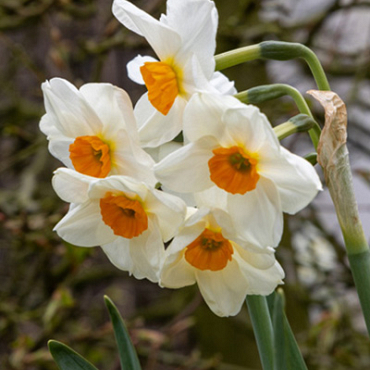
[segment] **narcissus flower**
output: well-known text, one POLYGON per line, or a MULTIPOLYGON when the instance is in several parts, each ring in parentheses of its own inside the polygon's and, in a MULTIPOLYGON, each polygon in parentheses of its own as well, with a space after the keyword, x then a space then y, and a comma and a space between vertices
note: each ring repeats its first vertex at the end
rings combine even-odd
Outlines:
POLYGON ((147 56, 138 56, 128 64, 128 73, 130 78, 136 82, 147 86, 148 92, 138 102, 135 108, 141 142, 145 147, 155 147, 174 138, 182 130, 182 112, 188 100, 195 91, 207 91, 225 94, 232 94, 236 92, 232 84, 225 76, 218 72, 214 72, 215 64, 214 57, 218 15, 213 1, 207 0, 167 0, 167 14, 161 16, 159 21, 155 19, 126 0, 115 0, 113 4, 113 13, 120 22, 132 31, 146 38, 160 60, 147 56))
POLYGON ((85 84, 79 90, 67 81, 59 78, 55 78, 42 84, 46 113, 42 118, 39 128, 48 136, 50 152, 68 167, 86 175, 101 178, 117 174, 131 176, 143 181, 155 184, 155 179, 152 172, 154 161, 140 147, 135 119, 131 102, 126 92, 110 84, 96 83, 85 84))
POLYGON ((155 172, 160 182, 172 191, 187 193, 194 193, 199 205, 222 208, 232 216, 236 229, 247 240, 254 244, 262 246, 276 246, 281 238, 283 222, 283 212, 294 214, 306 206, 322 187, 319 179, 312 165, 302 158, 281 147, 267 119, 256 107, 243 104, 233 97, 223 97, 207 94, 195 94, 188 104, 184 116, 184 134, 189 143, 166 157, 155 167, 155 172))
POLYGON ((220 210, 212 210, 203 208, 196 211, 187 219, 182 229, 172 242, 166 251, 166 257, 160 274, 160 284, 165 287, 172 288, 179 288, 197 283, 206 302, 215 314, 222 316, 236 315, 240 310, 247 294, 267 295, 273 292, 277 285, 282 283, 284 273, 281 267, 275 259, 273 248, 261 249, 237 239, 237 232, 233 228, 233 224, 228 214, 220 210))
POLYGON ((70 243, 80 246, 88 247, 101 246, 113 264, 123 270, 128 271, 137 278, 147 278, 154 282, 158 280, 158 271, 164 255, 164 247, 163 243, 173 238, 184 219, 186 210, 185 204, 178 198, 152 188, 132 178, 125 176, 113 176, 103 179, 96 179, 65 168, 60 168, 55 173, 53 180, 53 186, 58 195, 64 200, 71 203, 70 209, 66 216, 56 225, 55 229, 60 237, 70 243))

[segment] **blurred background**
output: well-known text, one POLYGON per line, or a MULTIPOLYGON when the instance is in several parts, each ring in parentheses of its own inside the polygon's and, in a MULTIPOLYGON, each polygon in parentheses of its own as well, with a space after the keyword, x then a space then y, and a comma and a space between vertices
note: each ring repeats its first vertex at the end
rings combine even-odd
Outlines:
MULTIPOLYGON (((0 0, 0 344, 0 368, 6 370, 52 370, 58 368, 47 351, 47 340, 56 339, 72 347, 100 369, 119 370, 119 363, 112 330, 102 296, 107 293, 117 305, 126 321, 145 370, 187 369, 252 370, 261 369, 258 354, 246 308, 236 317, 222 319, 215 316, 204 303, 196 286, 174 291, 163 289, 145 280, 139 281, 112 266, 100 248, 78 248, 63 241, 51 230, 67 211, 67 205, 56 197, 50 183, 52 171, 61 165, 47 152, 47 140, 37 127, 44 110, 40 84, 55 76, 66 78, 77 86, 87 82, 109 82, 127 90, 134 104, 145 89, 127 79, 126 63, 138 54, 154 55, 145 40, 122 27, 111 14, 111 0, 0 0)), ((346 101, 349 117, 349 145, 357 198, 366 233, 370 235, 370 3, 365 1, 310 0, 215 0, 220 18, 217 53, 269 39, 304 43, 317 53, 327 73, 331 87, 346 101)), ((293 217, 286 217, 285 231, 276 256, 286 271, 285 290, 288 316, 309 368, 315 370, 370 369, 370 348, 330 197, 325 189, 312 205, 293 217)), ((277 82, 290 83, 303 93, 316 87, 307 67, 301 60, 285 62, 256 61, 223 71, 235 82, 239 91, 258 85, 277 82)), ((288 97, 259 105, 274 126, 298 113, 293 101, 288 97)), ((284 145, 296 153, 305 154, 313 150, 307 134, 298 134, 284 140, 284 145)), ((141 0, 132 2, 157 18, 165 9, 165 0, 141 0)), ((310 105, 319 122, 323 124, 323 110, 310 99, 310 105)))

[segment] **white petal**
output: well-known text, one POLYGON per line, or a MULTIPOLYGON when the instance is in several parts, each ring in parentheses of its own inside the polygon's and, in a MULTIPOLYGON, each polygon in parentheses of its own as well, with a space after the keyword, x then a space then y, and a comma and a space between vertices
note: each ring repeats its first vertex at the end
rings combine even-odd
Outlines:
POLYGON ((94 135, 102 130, 102 124, 93 110, 85 100, 80 92, 71 84, 67 81, 59 78, 54 78, 42 84, 42 88, 44 95, 45 108, 48 115, 50 115, 50 122, 65 136, 73 138, 85 135, 94 135))
POLYGON ((213 136, 218 139, 223 135, 225 128, 221 119, 225 108, 223 101, 223 97, 217 95, 205 94, 194 94, 186 106, 184 113, 184 134, 189 141, 195 141, 205 136, 213 136))
POLYGON ((192 285, 196 282, 194 269, 185 259, 182 252, 177 253, 179 254, 173 255, 177 257, 173 261, 166 258, 161 270, 160 279, 160 285, 163 287, 175 289, 183 287, 192 285))
POLYGON ((162 17, 161 21, 168 25, 180 35, 182 42, 181 49, 178 55, 180 59, 191 53, 195 54, 199 61, 206 76, 210 79, 214 70, 215 63, 213 58, 215 50, 216 44, 215 40, 218 23, 218 15, 213 1, 205 0, 193 0, 189 1, 179 0, 167 0, 167 13, 166 17, 162 17))
POLYGON ((146 92, 139 100, 136 105, 134 110, 139 130, 140 141, 141 141, 143 147, 156 147, 166 142, 170 141, 179 134, 182 129, 182 120, 183 112, 186 102, 180 95, 176 98, 174 103, 167 115, 164 115, 151 105, 148 99, 148 95, 146 92))
POLYGON ((244 240, 262 247, 273 246, 277 246, 281 238, 283 227, 283 218, 280 197, 276 187, 273 182, 260 176, 256 189, 248 192, 243 195, 235 194, 236 195, 228 194, 228 209, 230 214, 234 221, 234 226, 238 233, 244 240))
POLYGON ((113 232, 111 228, 102 221, 102 217, 100 211, 99 203, 95 201, 96 202, 86 202, 75 207, 67 213, 67 215, 56 225, 54 229, 62 239, 68 242, 79 246, 90 247, 97 246, 113 242, 117 237, 113 232))
POLYGON ((196 273, 197 282, 200 290, 207 304, 215 314, 222 317, 227 316, 232 316, 238 314, 245 300, 248 287, 248 282, 243 275, 237 263, 234 259, 229 262, 225 268, 219 271, 205 271, 197 270, 196 273))
POLYGON ((308 205, 322 188, 320 180, 314 168, 309 162, 281 147, 281 156, 271 156, 260 164, 261 169, 260 173, 274 182, 280 194, 283 212, 294 214, 308 205))
POLYGON ((42 132, 49 138, 50 137, 57 137, 61 135, 60 131, 54 123, 53 120, 53 116, 50 114, 45 113, 42 117, 40 121, 39 127, 42 132))
POLYGON ((143 183, 138 181, 133 178, 126 176, 109 176, 109 177, 101 179, 96 180, 91 183, 88 194, 90 199, 95 199, 99 200, 102 198, 104 198, 107 192, 121 192, 125 193, 128 197, 134 199, 137 195, 140 199, 144 201, 148 193, 148 187, 143 183))
POLYGON ((70 154, 69 149, 70 145, 74 142, 74 139, 64 137, 64 136, 60 135, 59 137, 54 139, 53 137, 49 137, 49 143, 48 148, 51 154, 69 168, 74 169, 74 167, 71 160, 69 156, 70 154))
POLYGON ((170 142, 163 144, 158 147, 154 148, 145 148, 145 151, 150 154, 150 156, 154 159, 155 163, 160 161, 165 157, 176 150, 181 148, 183 145, 183 143, 171 141, 170 142))
POLYGON ((215 71, 210 82, 221 94, 226 95, 232 95, 236 94, 237 91, 234 85, 234 81, 230 81, 225 75, 220 72, 216 72, 215 71))
POLYGON ((164 255, 164 248, 157 225, 150 220, 149 221, 147 230, 137 237, 130 239, 119 237, 112 243, 103 245, 102 248, 112 263, 121 270, 127 271, 138 279, 148 278, 150 280, 154 282, 158 282, 159 266, 163 263, 164 255))
POLYGON ((119 130, 124 129, 131 134, 137 136, 136 122, 134 117, 132 103, 127 93, 123 90, 117 87, 107 83, 91 83, 83 85, 79 90, 87 102, 96 113, 103 124, 103 127, 100 133, 108 140, 114 140, 116 134, 119 130))
POLYGON ((174 237, 185 218, 186 210, 186 205, 181 199, 175 196, 153 189, 148 194, 145 201, 145 206, 147 209, 148 213, 155 215, 156 219, 158 220, 158 224, 163 240, 166 242, 174 237))
POLYGON ((155 62, 159 61, 150 56, 144 56, 138 55, 127 64, 127 67, 128 77, 136 83, 144 85, 145 83, 143 79, 142 75, 140 71, 140 67, 144 65, 145 62, 155 62))
POLYGON ((138 34, 144 36, 153 49, 161 60, 165 60, 166 58, 173 57, 181 46, 181 39, 179 35, 169 27, 165 25, 127 1, 123 0, 115 0, 112 8, 114 16, 126 27, 138 34))
POLYGON ((204 230, 207 226, 207 223, 204 217, 204 212, 197 211, 192 215, 187 220, 184 225, 184 226, 179 233, 174 239, 168 248, 167 253, 168 251, 168 257, 178 253, 179 251, 183 250, 197 238, 204 230))
POLYGON ((188 101, 192 94, 199 92, 206 92, 215 94, 219 94, 217 90, 211 83, 209 77, 207 77, 203 70, 199 60, 195 54, 189 54, 187 58, 180 62, 179 65, 182 69, 181 88, 185 93, 185 97, 188 101))
POLYGON ((249 248, 249 245, 244 244, 244 246, 238 244, 234 242, 233 245, 235 254, 233 256, 239 261, 243 260, 243 263, 246 263, 254 268, 262 270, 266 270, 273 266, 276 260, 275 255, 275 250, 271 248, 259 248, 254 249, 249 248))
POLYGON ((113 152, 112 156, 114 159, 114 166, 112 169, 112 175, 123 175, 131 177, 144 182, 153 187, 157 182, 153 172, 154 160, 140 147, 138 143, 132 140, 132 139, 124 129, 116 133, 116 144, 119 143, 118 147, 113 152))
POLYGON ((213 156, 212 149, 216 143, 210 138, 206 137, 194 143, 191 143, 165 157, 162 161, 155 166, 155 173, 159 181, 170 189, 174 191, 187 193, 192 192, 196 192, 204 190, 214 185, 210 179, 208 163, 209 159, 213 156))
POLYGON ((132 274, 139 279, 146 278, 153 282, 158 282, 159 278, 159 271, 164 259, 164 255, 165 251, 159 227, 155 219, 152 218, 148 220, 148 229, 139 236, 131 239, 130 244, 130 251, 133 263, 132 274))
POLYGON ((133 264, 131 256, 129 247, 130 243, 130 239, 123 238, 118 236, 117 239, 111 243, 107 244, 101 246, 104 252, 105 252, 111 263, 121 270, 131 272, 133 269, 133 264))
POLYGON ((167 249, 165 255, 165 260, 161 270, 160 284, 165 287, 174 289, 195 284, 195 269, 184 259, 184 249, 198 237, 203 231, 207 223, 197 217, 201 214, 197 211, 193 218, 192 215, 186 224, 187 226, 176 236, 167 249))
POLYGON ((234 253, 233 258, 238 261, 239 267, 248 283, 247 295, 255 294, 260 295, 268 295, 272 293, 278 285, 283 283, 282 279, 284 278, 284 272, 279 263, 275 259, 273 254, 254 253, 243 250, 243 255, 239 254, 240 248, 237 252, 234 248, 234 253))
POLYGON ((94 178, 79 173, 71 169, 63 168, 58 168, 54 173, 52 180, 52 184, 55 191, 60 198, 66 202, 73 203, 85 203, 88 199, 88 189, 91 182, 94 178))
MULTIPOLYGON (((248 112, 248 107, 232 96, 223 96, 218 94, 201 93, 193 95, 184 112, 184 135, 190 141, 194 141, 199 139, 204 136, 214 136, 220 144, 225 147, 240 144, 243 140, 243 134, 246 141, 251 136, 254 127, 247 127, 246 117, 239 113, 247 109, 248 112)), ((259 112, 257 108, 253 108, 253 112, 259 112)), ((256 131, 261 132, 260 127, 256 131)), ((259 137, 256 133, 255 137, 259 137)))
POLYGON ((235 145, 235 143, 243 144, 246 150, 252 153, 257 153, 259 154, 261 147, 268 148, 270 152, 275 151, 279 151, 280 145, 274 132, 270 124, 265 115, 261 113, 256 106, 242 104, 231 107, 224 112, 222 119, 225 124, 228 135, 225 135, 220 142, 225 146, 235 145))
POLYGON ((215 221, 222 229, 222 235, 227 239, 234 240, 234 239, 237 235, 237 233, 234 226, 233 220, 229 214, 222 209, 220 208, 216 208, 212 209, 212 215, 215 221))
POLYGON ((172 190, 168 188, 164 185, 162 183, 161 188, 164 192, 175 196, 181 199, 188 207, 192 207, 196 206, 196 202, 194 198, 194 194, 192 193, 180 193, 172 190))
POLYGON ((201 192, 195 193, 194 196, 197 207, 219 208, 226 211, 227 209, 227 205, 228 193, 222 189, 219 188, 213 184, 213 186, 201 192))

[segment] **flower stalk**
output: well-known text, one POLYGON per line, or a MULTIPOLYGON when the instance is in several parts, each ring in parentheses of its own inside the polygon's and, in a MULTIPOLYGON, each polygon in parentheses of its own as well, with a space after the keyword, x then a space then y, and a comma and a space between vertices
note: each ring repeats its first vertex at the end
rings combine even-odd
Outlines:
POLYGON ((240 48, 225 52, 221 54, 215 56, 216 65, 215 69, 219 71, 242 63, 262 58, 260 44, 256 44, 240 48))
POLYGON ((309 107, 306 101, 302 95, 298 90, 291 86, 286 84, 272 84, 270 85, 264 85, 252 88, 242 92, 236 94, 235 97, 245 103, 250 104, 257 104, 265 101, 274 99, 282 97, 287 95, 291 97, 294 101, 299 109, 300 113, 304 114, 310 117, 314 123, 309 132, 312 142, 316 150, 318 144, 321 132, 321 129, 317 122, 313 120, 313 116, 309 107))
POLYGON ((286 122, 274 127, 274 131, 277 136, 279 140, 281 140, 295 133, 300 132, 304 132, 310 130, 316 123, 312 118, 304 114, 300 114, 291 118, 286 122))
POLYGON ((266 41, 259 44, 244 47, 223 53, 215 56, 216 64, 216 70, 221 70, 249 61, 262 58, 263 59, 269 59, 283 61, 298 58, 304 59, 309 66, 314 77, 319 90, 330 91, 330 86, 320 62, 314 52, 310 49, 302 44, 276 41, 266 41))

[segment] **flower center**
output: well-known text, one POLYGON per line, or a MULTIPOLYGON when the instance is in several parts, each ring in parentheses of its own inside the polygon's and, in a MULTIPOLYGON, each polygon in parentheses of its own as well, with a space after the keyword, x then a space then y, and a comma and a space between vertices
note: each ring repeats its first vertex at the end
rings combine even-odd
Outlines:
POLYGON ((143 66, 140 69, 142 75, 146 86, 148 90, 148 99, 155 108, 164 115, 167 115, 175 100, 179 93, 179 88, 176 74, 173 68, 168 64, 164 62, 145 62, 143 66))
POLYGON ((70 158, 75 169, 77 171, 83 174, 95 177, 102 178, 107 176, 111 169, 111 165, 110 150, 109 146, 96 136, 81 136, 76 138, 74 142, 69 146, 70 158))
POLYGON ((207 228, 201 233, 201 235, 186 247, 185 256, 186 261, 195 267, 201 270, 207 270, 216 271, 221 270, 226 267, 228 261, 231 261, 233 252, 233 248, 229 240, 225 239, 220 232, 214 232, 207 228))
POLYGON ((245 153, 243 149, 237 146, 227 148, 221 147, 213 150, 214 155, 208 162, 211 180, 219 187, 233 194, 243 194, 256 188, 257 183, 259 179, 259 175, 256 168, 257 166, 258 160, 254 157, 245 153))
POLYGON ((130 239, 139 235, 145 231, 148 227, 148 217, 143 207, 139 201, 130 199, 124 195, 114 195, 108 192, 105 197, 100 200, 100 209, 103 221, 107 225, 112 229, 115 235, 130 239))

